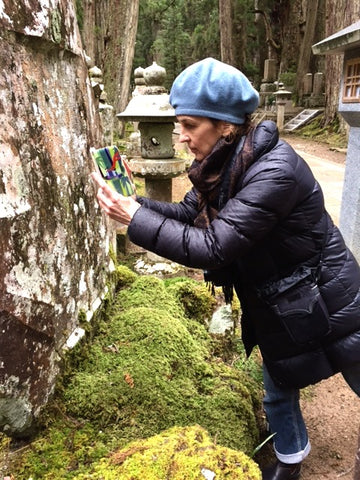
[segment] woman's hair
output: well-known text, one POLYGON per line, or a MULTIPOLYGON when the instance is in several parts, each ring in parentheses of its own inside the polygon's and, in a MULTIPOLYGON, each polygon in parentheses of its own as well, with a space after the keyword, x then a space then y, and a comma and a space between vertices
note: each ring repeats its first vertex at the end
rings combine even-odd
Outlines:
MULTIPOLYGON (((242 124, 236 124, 228 122, 225 122, 229 127, 230 131, 230 133, 226 136, 226 140, 230 142, 234 141, 235 139, 247 134, 250 129, 253 125, 252 119, 251 118, 251 114, 246 114, 245 117, 245 122, 242 124)), ((210 120, 212 121, 214 125, 218 125, 221 122, 225 121, 211 118, 210 120)))

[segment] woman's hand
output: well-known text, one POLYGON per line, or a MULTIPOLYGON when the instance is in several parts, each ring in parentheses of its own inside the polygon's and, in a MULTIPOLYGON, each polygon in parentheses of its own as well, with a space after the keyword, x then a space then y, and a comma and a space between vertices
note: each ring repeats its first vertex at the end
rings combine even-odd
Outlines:
POLYGON ((116 192, 109 187, 99 173, 94 172, 90 175, 99 187, 97 197, 100 206, 109 217, 125 225, 129 225, 135 213, 141 205, 131 196, 124 196, 116 192))

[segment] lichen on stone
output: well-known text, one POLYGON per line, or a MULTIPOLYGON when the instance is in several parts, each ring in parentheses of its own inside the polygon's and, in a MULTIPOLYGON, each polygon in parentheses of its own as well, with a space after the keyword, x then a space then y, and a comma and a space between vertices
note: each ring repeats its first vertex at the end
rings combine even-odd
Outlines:
POLYGON ((58 9, 54 9, 51 13, 50 26, 51 35, 52 39, 55 43, 60 44, 62 39, 61 32, 62 19, 60 11, 58 9))

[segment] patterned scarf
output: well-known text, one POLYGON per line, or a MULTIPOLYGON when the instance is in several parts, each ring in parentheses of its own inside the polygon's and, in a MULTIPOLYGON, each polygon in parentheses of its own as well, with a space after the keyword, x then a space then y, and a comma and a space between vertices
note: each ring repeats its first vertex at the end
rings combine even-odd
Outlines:
MULTIPOLYGON (((240 139, 238 136, 232 143, 223 138, 218 141, 209 155, 201 161, 194 160, 187 175, 198 192, 198 214, 194 221, 194 225, 199 228, 206 229, 217 216, 219 210, 224 206, 226 202, 236 194, 240 178, 254 161, 253 148, 253 140, 255 127, 251 127, 248 132, 244 142, 243 147, 240 152, 236 154, 236 149, 240 139)), ((212 291, 215 292, 215 286, 222 286, 226 303, 231 303, 233 296, 233 283, 230 272, 229 267, 217 270, 217 281, 212 281, 212 291)))
POLYGON ((210 154, 200 162, 195 159, 190 168, 188 174, 190 180, 198 192, 198 215, 194 222, 195 226, 201 228, 207 228, 210 224, 212 220, 216 218, 219 208, 219 198, 224 186, 223 183, 229 168, 231 168, 229 177, 230 181, 227 190, 223 193, 225 194, 224 203, 235 195, 238 183, 241 176, 246 171, 253 161, 253 139, 255 128, 252 126, 247 135, 242 150, 233 158, 240 139, 236 138, 233 142, 228 142, 225 138, 220 138, 210 154))

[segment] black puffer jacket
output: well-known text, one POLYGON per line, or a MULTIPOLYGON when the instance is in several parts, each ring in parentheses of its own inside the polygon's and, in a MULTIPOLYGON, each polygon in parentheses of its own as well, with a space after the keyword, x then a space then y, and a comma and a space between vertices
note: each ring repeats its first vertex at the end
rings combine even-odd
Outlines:
POLYGON ((254 152, 255 160, 242 177, 236 195, 227 202, 208 229, 199 229, 192 226, 197 213, 197 193, 193 188, 179 204, 162 203, 143 198, 139 199, 142 206, 136 213, 128 229, 129 238, 135 243, 162 256, 184 265, 211 271, 215 274, 225 267, 227 276, 232 276, 242 307, 242 338, 249 354, 255 344, 259 345, 265 362, 274 380, 285 386, 303 387, 316 382, 360 361, 360 273, 359 266, 346 246, 338 229, 325 211, 322 191, 305 161, 285 142, 279 140, 276 125, 272 122, 263 122, 257 127, 254 137, 254 152), (321 293, 330 314, 331 331, 319 342, 306 345, 299 345, 293 341, 278 319, 256 293, 257 288, 269 280, 280 279, 289 275, 300 266, 317 266, 323 249, 323 256, 319 284, 321 293))

